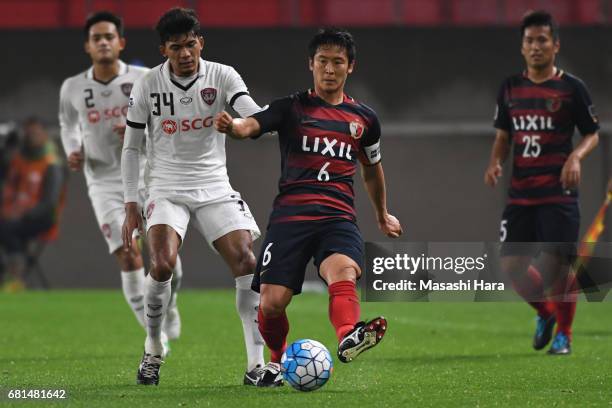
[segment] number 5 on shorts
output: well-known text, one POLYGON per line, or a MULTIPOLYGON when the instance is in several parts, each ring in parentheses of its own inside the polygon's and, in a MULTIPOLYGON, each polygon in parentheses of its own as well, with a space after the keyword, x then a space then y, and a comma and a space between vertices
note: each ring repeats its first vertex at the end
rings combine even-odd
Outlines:
POLYGON ((503 242, 506 240, 507 236, 507 220, 503 220, 501 221, 500 230, 500 241, 503 242))
POLYGON ((264 251, 262 262, 262 266, 267 266, 271 260, 272 253, 271 255, 270 249, 273 244, 271 241, 266 247, 264 251))

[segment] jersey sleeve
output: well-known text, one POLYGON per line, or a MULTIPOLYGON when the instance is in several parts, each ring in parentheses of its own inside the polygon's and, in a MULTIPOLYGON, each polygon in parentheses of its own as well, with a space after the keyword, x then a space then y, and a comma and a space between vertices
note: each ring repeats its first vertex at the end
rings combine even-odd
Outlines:
POLYGON ((573 95, 573 114, 576 125, 580 132, 583 136, 597 132, 599 129, 599 122, 595 111, 595 107, 592 101, 589 93, 586 87, 582 81, 577 81, 575 91, 573 95))
POLYGON ((62 85, 60 92, 59 111, 59 119, 61 138, 65 153, 69 155, 74 152, 80 150, 82 144, 78 112, 73 105, 70 99, 70 85, 67 79, 62 85))
POLYGON ((504 130, 510 132, 511 130, 511 122, 510 115, 508 109, 508 104, 506 99, 507 93, 507 87, 505 81, 500 88, 498 93, 495 110, 494 119, 494 127, 497 129, 504 130))
POLYGON ((246 94, 242 94, 237 98, 232 106, 232 107, 242 118, 248 117, 261 110, 261 107, 252 99, 250 95, 246 94))
POLYGON ((260 124, 260 133, 252 138, 255 139, 265 133, 279 130, 284 127, 286 121, 288 120, 293 102, 293 97, 290 96, 274 100, 271 104, 262 108, 263 109, 250 117, 254 118, 260 124))
POLYGON ((128 104, 127 122, 127 126, 138 129, 145 129, 150 114, 149 99, 147 95, 145 77, 141 77, 135 82, 131 92, 128 104))
MULTIPOLYGON (((360 162, 365 165, 373 165, 378 164, 381 160, 381 151, 380 147, 381 129, 379 120, 376 114, 372 112, 369 125, 366 131, 365 135, 363 135, 361 142, 361 153, 359 156, 360 162)), ((351 133, 360 131, 357 129, 351 129, 351 133)), ((351 126, 355 126, 352 123, 351 126)))
POLYGON ((229 67, 225 80, 224 88, 226 92, 226 102, 233 108, 236 101, 240 96, 244 95, 248 95, 248 89, 245 83, 240 75, 233 67, 229 67))

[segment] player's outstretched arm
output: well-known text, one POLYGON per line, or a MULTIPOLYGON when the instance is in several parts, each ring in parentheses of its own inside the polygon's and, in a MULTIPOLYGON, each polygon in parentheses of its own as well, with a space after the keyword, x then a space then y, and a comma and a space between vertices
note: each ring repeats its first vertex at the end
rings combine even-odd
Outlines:
POLYGON ((392 238, 397 238, 404 232, 398 219, 392 215, 388 213, 386 203, 386 188, 384 174, 381 162, 371 166, 362 165, 362 178, 372 204, 375 210, 377 222, 380 230, 386 235, 392 238))
POLYGON ((581 160, 585 158, 597 145, 599 140, 599 136, 597 132, 585 135, 581 141, 576 147, 570 155, 563 166, 560 179, 563 186, 563 188, 570 189, 579 187, 581 176, 581 160))
POLYGON ((489 163, 484 175, 484 182, 491 187, 496 187, 498 180, 498 178, 502 176, 502 165, 508 156, 510 149, 509 136, 510 138, 509 132, 499 129, 497 129, 496 137, 492 149, 489 163))
POLYGON ((234 119, 230 114, 224 111, 215 116, 214 125, 219 132, 224 133, 235 139, 244 139, 259 135, 261 132, 261 128, 258 121, 251 117, 243 119, 239 118, 234 119))

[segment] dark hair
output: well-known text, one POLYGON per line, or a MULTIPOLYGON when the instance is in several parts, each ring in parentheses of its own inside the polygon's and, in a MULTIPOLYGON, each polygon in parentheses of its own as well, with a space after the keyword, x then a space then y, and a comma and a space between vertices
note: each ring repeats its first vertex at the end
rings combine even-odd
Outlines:
POLYGON ((123 22, 122 18, 110 12, 106 11, 100 11, 93 14, 88 17, 85 24, 84 29, 85 38, 88 39, 89 37, 89 31, 92 26, 97 23, 102 22, 109 22, 114 24, 117 30, 119 37, 124 37, 123 22))
POLYGON ((160 37, 161 44, 163 44, 172 37, 177 35, 194 33, 195 35, 199 35, 200 25, 198 18, 194 10, 184 8, 176 7, 169 10, 163 15, 160 18, 156 26, 156 30, 160 37))
POLYGON ((345 49, 348 56, 349 64, 355 60, 356 54, 356 46, 352 35, 347 30, 331 27, 333 28, 321 28, 311 40, 308 47, 309 53, 309 57, 313 59, 319 47, 326 45, 334 45, 345 49))
POLYGON ((534 26, 549 26, 552 36, 555 41, 559 40, 559 27, 553 16, 548 12, 544 10, 538 10, 536 11, 530 11, 525 14, 522 20, 521 25, 521 38, 523 37, 525 32, 526 28, 534 26))

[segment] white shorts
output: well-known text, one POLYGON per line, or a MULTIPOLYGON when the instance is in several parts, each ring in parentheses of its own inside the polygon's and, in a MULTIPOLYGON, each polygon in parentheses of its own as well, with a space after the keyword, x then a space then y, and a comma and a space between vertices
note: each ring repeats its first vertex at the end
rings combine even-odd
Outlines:
MULTIPOLYGON (((122 235, 122 228, 125 218, 124 194, 122 190, 109 192, 99 192, 94 194, 90 194, 90 198, 99 227, 106 241, 111 254, 123 246, 122 235)), ((144 190, 139 191, 139 207, 142 207, 144 200, 144 190)))
POLYGON ((184 239, 191 216, 193 215, 192 223, 204 237, 212 249, 217 252, 212 243, 232 231, 241 230, 251 231, 252 239, 256 240, 260 235, 260 231, 248 206, 239 193, 233 190, 229 184, 223 183, 202 189, 188 190, 149 190, 144 212, 147 232, 154 225, 168 225, 178 233, 182 241, 184 239))

